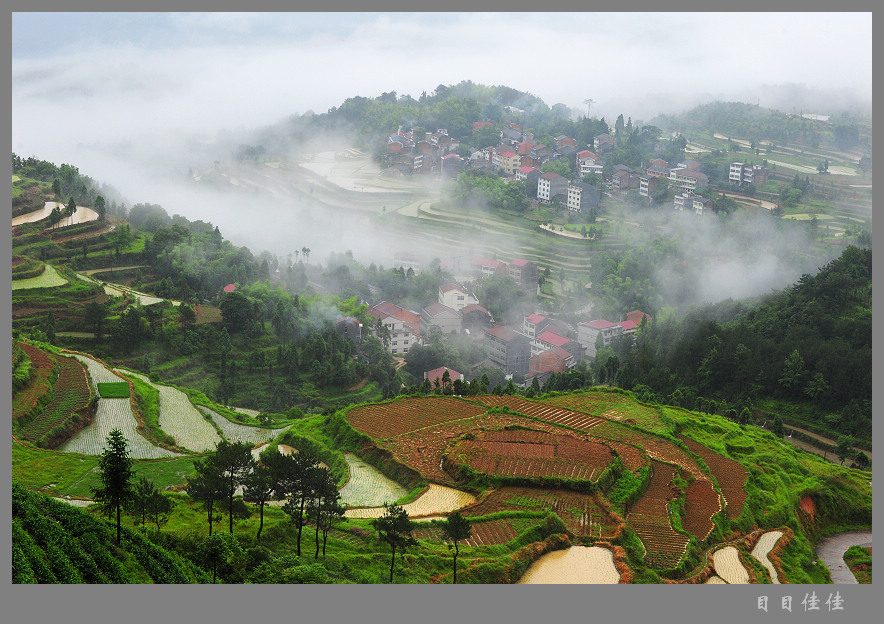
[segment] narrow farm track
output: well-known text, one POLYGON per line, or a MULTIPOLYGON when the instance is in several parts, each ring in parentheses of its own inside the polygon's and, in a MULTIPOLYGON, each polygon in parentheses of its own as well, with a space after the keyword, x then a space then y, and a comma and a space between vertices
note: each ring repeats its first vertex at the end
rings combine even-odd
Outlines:
POLYGON ((857 580, 843 559, 844 554, 849 547, 855 545, 866 547, 872 547, 872 531, 850 531, 831 536, 824 539, 817 545, 816 553, 829 570, 833 584, 858 584, 857 580))
POLYGON ((147 376, 129 371, 122 371, 118 370, 139 379, 155 388, 159 391, 159 405, 158 426, 166 433, 174 437, 176 441, 176 446, 199 452, 213 451, 221 438, 215 429, 192 404, 186 394, 176 388, 151 382, 147 376))
POLYGON ((767 556, 776 543, 783 535, 783 531, 770 531, 763 534, 751 552, 752 556, 765 566, 769 572, 773 584, 780 584, 776 570, 767 556))

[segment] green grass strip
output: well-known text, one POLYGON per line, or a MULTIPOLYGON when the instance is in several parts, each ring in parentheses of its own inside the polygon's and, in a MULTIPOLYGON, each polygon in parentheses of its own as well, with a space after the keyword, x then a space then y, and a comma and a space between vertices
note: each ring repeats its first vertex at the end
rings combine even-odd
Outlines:
POLYGON ((130 395, 128 382, 101 382, 97 384, 98 390, 102 398, 128 398, 130 395))

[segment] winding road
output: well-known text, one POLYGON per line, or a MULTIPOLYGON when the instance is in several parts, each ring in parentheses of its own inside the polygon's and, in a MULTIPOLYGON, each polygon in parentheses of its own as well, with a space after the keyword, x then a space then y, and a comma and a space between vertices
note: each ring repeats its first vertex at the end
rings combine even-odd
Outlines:
POLYGON ((851 531, 837 534, 824 539, 817 546, 816 553, 830 571, 833 584, 858 584, 857 580, 844 561, 843 557, 845 552, 850 546, 857 545, 868 547, 872 547, 872 530, 867 531, 851 531))

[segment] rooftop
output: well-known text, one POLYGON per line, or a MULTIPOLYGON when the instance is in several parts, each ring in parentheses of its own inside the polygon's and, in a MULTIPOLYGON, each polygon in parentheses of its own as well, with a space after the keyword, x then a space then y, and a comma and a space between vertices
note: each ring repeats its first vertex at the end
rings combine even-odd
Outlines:
POLYGON ((527 337, 503 325, 498 325, 490 329, 486 330, 486 334, 493 336, 503 341, 508 342, 521 337, 527 339, 527 337))

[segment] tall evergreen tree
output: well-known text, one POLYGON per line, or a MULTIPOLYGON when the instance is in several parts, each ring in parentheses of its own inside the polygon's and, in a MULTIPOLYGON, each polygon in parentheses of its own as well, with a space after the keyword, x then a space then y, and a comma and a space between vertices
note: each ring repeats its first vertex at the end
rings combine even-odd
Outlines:
POLYGON ((103 513, 107 516, 116 515, 116 544, 120 545, 121 521, 121 511, 133 495, 134 489, 131 481, 134 475, 133 468, 133 461, 129 455, 128 443, 121 430, 117 428, 112 430, 106 438, 106 444, 99 462, 99 466, 101 486, 91 488, 94 500, 101 503, 103 513))

